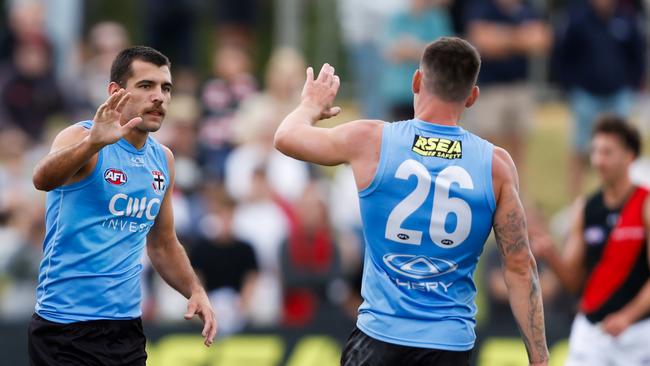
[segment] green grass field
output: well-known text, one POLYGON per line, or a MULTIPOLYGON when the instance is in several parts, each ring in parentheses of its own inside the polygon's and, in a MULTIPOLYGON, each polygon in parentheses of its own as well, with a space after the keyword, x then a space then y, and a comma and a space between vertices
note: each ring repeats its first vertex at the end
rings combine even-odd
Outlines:
POLYGON ((536 127, 529 141, 527 148, 527 166, 519 168, 525 176, 525 181, 528 186, 527 193, 530 199, 541 207, 547 214, 551 214, 570 203, 569 192, 567 185, 568 161, 570 134, 570 118, 568 110, 563 105, 555 104, 547 104, 539 107, 536 117, 536 127))

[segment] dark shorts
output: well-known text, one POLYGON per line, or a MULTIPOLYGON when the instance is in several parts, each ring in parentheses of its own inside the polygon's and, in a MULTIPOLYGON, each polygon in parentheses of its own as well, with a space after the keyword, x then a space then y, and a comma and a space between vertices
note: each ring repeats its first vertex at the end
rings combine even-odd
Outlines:
POLYGON ((121 365, 135 366, 146 365, 147 355, 145 351, 146 340, 140 318, 129 320, 105 320, 81 322, 66 324, 57 323, 46 320, 34 313, 30 321, 28 329, 28 350, 31 366, 56 366, 71 365, 98 366, 121 365))
POLYGON ((342 354, 341 362, 341 366, 387 366, 391 365, 408 366, 424 365, 429 366, 469 366, 472 350, 464 351, 451 351, 412 347, 397 345, 380 341, 370 337, 355 327, 346 344, 342 354))

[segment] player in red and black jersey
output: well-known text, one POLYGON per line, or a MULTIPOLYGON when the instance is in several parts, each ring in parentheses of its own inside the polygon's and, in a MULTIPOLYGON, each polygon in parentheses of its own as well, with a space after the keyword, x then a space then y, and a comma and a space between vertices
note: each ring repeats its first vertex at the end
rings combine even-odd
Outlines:
POLYGON ((547 262, 567 289, 581 293, 579 312, 572 326, 566 366, 587 365, 650 365, 650 258, 648 252, 650 245, 650 201, 647 189, 633 185, 628 174, 630 165, 639 155, 641 148, 640 136, 637 130, 620 118, 612 116, 602 116, 596 125, 592 137, 591 163, 600 178, 601 189, 586 200, 577 201, 572 227, 563 253, 559 254, 546 231, 538 225, 531 225, 531 236, 534 252, 538 258, 547 262))

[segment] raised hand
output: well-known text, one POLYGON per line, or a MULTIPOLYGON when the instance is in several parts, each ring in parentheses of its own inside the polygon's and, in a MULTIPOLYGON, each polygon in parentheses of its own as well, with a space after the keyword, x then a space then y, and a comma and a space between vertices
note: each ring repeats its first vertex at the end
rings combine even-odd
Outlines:
POLYGON ((333 117, 337 115, 341 112, 341 108, 332 106, 340 85, 340 79, 335 73, 335 68, 325 62, 318 76, 315 80, 314 77, 314 72, 312 67, 307 68, 307 76, 301 96, 302 104, 319 110, 319 119, 325 119, 333 117))
POLYGON ((135 117, 125 124, 121 125, 122 112, 126 104, 130 98, 130 94, 125 89, 121 89, 113 94, 98 109, 93 119, 94 122, 89 134, 90 140, 94 145, 103 146, 111 144, 116 142, 134 128, 142 119, 141 117, 135 117))

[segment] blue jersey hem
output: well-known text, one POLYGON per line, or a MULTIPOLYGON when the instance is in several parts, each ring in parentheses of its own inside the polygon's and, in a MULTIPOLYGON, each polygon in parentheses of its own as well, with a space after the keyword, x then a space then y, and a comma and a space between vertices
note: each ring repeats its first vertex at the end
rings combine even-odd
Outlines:
POLYGON ((116 320, 116 321, 123 320, 132 320, 141 317, 141 314, 137 316, 133 317, 77 317, 73 319, 69 318, 63 318, 59 317, 59 318, 49 315, 42 311, 36 310, 35 313, 41 317, 48 321, 57 323, 62 324, 68 324, 80 322, 90 321, 109 320, 107 321, 116 320))
POLYGON ((59 320, 61 319, 56 319, 37 310, 34 312, 39 316, 43 318, 48 321, 57 323, 62 324, 68 324, 73 322, 74 321, 66 322, 59 320))
POLYGON ((403 340, 383 335, 373 331, 364 326, 357 321, 356 326, 363 332, 370 337, 385 342, 402 346, 423 348, 444 350, 453 351, 467 351, 473 349, 475 342, 459 345, 454 345, 431 342, 420 342, 403 340))

